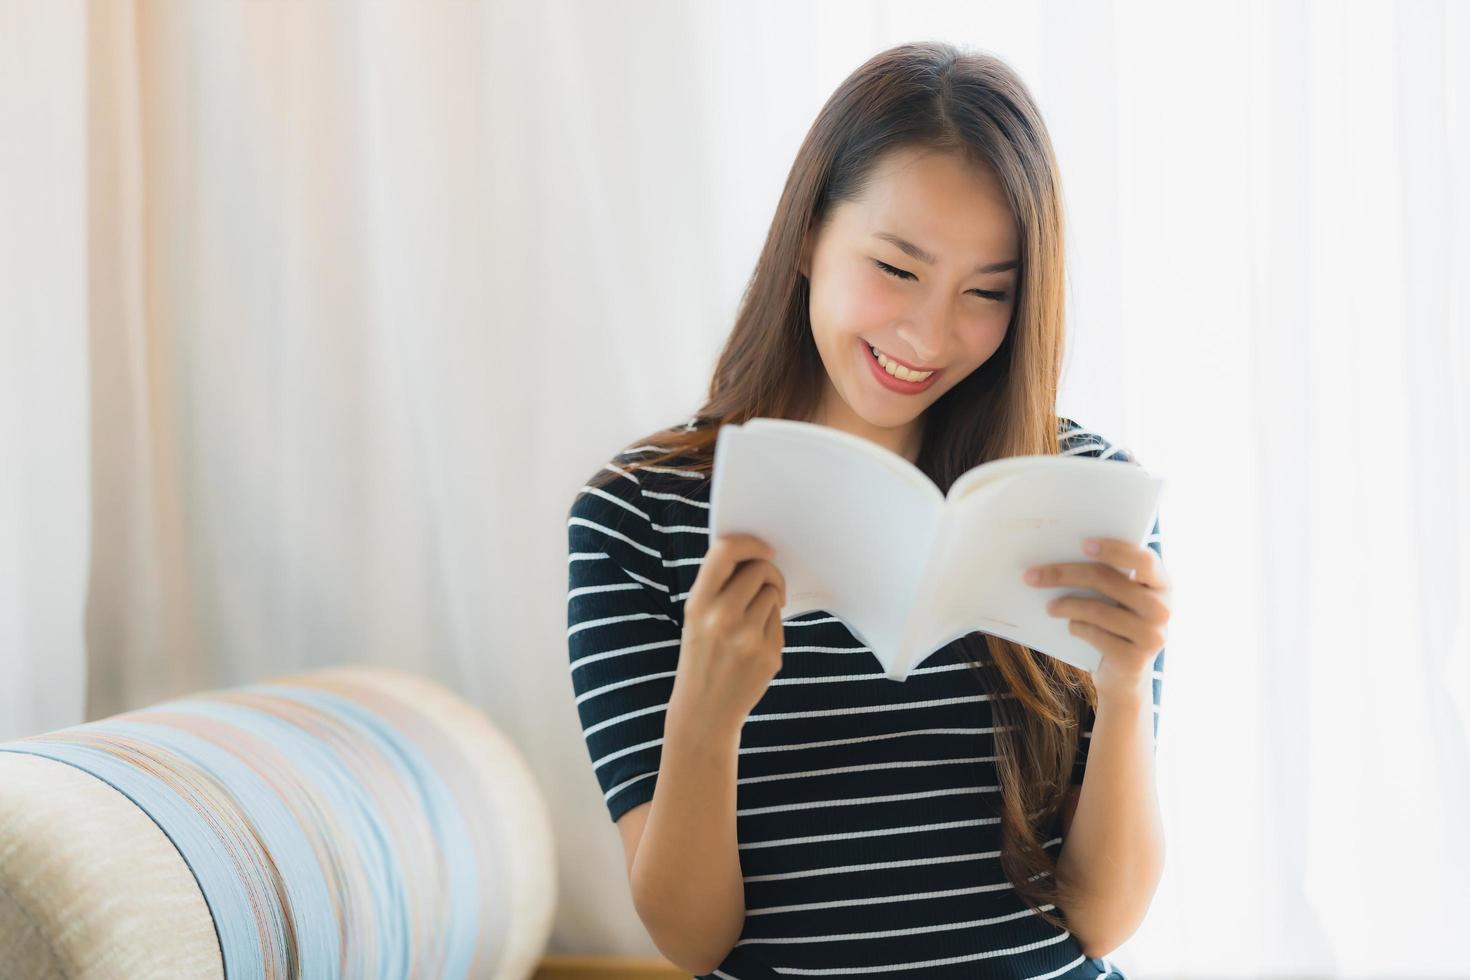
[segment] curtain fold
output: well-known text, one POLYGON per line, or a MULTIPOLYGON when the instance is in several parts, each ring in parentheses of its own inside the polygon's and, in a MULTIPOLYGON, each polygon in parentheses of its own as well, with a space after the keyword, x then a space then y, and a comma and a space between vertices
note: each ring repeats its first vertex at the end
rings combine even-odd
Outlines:
POLYGON ((85 11, 76 3, 35 6, 0 0, 0 741, 79 723, 84 711, 86 659, 82 621, 92 516, 89 512, 89 424, 86 172, 87 165, 85 11))

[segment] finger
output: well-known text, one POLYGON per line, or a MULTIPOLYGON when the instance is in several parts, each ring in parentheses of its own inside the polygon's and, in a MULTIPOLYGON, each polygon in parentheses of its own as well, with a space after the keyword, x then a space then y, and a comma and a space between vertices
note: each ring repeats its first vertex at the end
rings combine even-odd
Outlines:
POLYGON ((1167 578, 1163 571, 1162 561, 1154 551, 1146 546, 1114 538, 1096 538, 1099 549, 1094 559, 1108 564, 1126 573, 1125 578, 1153 588, 1167 587, 1167 578))
POLYGON ((781 604, 773 604, 767 620, 766 642, 773 645, 784 638, 784 627, 781 617, 781 604))
MULTIPOLYGON (((761 578, 757 583, 755 592, 743 606, 745 618, 753 620, 757 624, 762 624, 768 611, 767 606, 780 607, 782 592, 780 584, 771 573, 763 569, 761 578)), ((738 598, 731 601, 739 603, 738 598)), ((771 567, 766 563, 767 570, 771 567)))
POLYGON ((1117 569, 1098 562, 1061 563, 1045 567, 1049 570, 1040 585, 1076 586, 1090 589, 1116 601, 1118 605, 1151 623, 1164 622, 1168 617, 1167 590, 1154 589, 1130 579, 1117 569))
POLYGON ((762 591, 768 585, 779 594, 784 588, 779 572, 771 562, 761 559, 754 559, 741 565, 721 593, 720 600, 731 603, 734 609, 747 617, 752 615, 754 605, 759 599, 762 591))
POLYGON ((762 540, 752 535, 742 534, 730 534, 717 536, 707 550, 702 560, 701 569, 692 587, 687 601, 691 604, 704 604, 720 592, 735 572, 740 562, 769 556, 773 550, 762 540))
POLYGON ((1105 655, 1129 656, 1139 649, 1137 645, 1128 640, 1092 623, 1074 620, 1068 623, 1069 632, 1082 638, 1105 655))
POLYGON ((760 614, 763 621, 774 615, 778 623, 780 622, 780 613, 785 601, 785 593, 778 583, 768 583, 760 592, 754 605, 754 611, 760 614))
POLYGON ((1076 623, 1083 623, 1097 627, 1127 642, 1141 647, 1154 638, 1155 631, 1152 625, 1131 611, 1096 599, 1063 596, 1049 604, 1049 611, 1054 616, 1065 617, 1076 623))

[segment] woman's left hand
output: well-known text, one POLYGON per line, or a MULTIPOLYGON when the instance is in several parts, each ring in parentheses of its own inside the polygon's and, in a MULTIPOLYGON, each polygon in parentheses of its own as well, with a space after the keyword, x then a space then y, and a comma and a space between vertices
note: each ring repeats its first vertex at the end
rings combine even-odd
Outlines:
POLYGON ((1024 581, 1038 587, 1083 586, 1118 601, 1117 607, 1098 598, 1070 595, 1056 596, 1045 607, 1051 615, 1069 617, 1069 632, 1084 638, 1104 655, 1092 677, 1100 698, 1116 693, 1133 694, 1151 690, 1152 665, 1165 643, 1171 608, 1171 583, 1160 558, 1149 548, 1117 539, 1101 538, 1084 541, 1098 543, 1097 560, 1060 563, 1028 567, 1024 581))

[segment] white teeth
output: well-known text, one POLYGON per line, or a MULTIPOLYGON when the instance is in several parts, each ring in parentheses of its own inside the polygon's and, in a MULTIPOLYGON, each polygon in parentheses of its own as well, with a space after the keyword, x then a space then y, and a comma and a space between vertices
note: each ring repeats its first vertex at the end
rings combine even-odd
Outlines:
POLYGON ((869 346, 879 363, 889 374, 906 381, 913 382, 920 382, 932 375, 933 371, 916 372, 899 365, 889 359, 879 350, 871 344, 869 346))

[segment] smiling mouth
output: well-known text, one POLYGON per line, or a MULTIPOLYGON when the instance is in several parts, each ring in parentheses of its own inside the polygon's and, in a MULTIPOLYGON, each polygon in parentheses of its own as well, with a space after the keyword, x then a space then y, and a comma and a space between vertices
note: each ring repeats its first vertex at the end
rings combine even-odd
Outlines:
POLYGON ((897 358, 873 344, 864 339, 863 342, 873 351, 881 352, 884 359, 914 372, 921 373, 938 372, 938 368, 916 366, 897 358))
POLYGON ((877 383, 888 390, 903 395, 912 395, 929 390, 937 381, 941 375, 941 371, 937 369, 926 374, 921 380, 915 381, 906 380, 887 370, 874 353, 874 348, 860 337, 862 348, 861 356, 866 362, 877 383))

